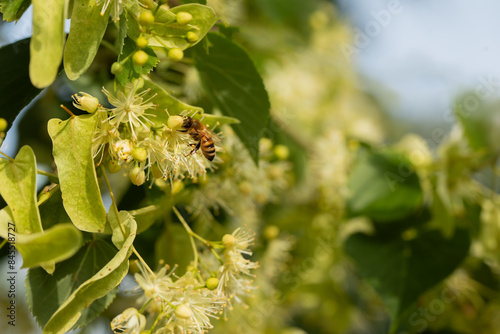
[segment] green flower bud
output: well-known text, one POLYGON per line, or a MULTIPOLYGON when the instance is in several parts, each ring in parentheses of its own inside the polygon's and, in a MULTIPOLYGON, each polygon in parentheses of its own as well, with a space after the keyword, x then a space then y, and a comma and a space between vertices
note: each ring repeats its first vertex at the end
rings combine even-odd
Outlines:
POLYGON ((113 160, 110 160, 107 165, 107 168, 109 172, 113 174, 114 173, 118 172, 122 169, 121 165, 119 165, 117 161, 113 160))
POLYGON ((195 33, 191 31, 189 31, 188 33, 187 31, 186 37, 187 41, 193 43, 197 41, 198 41, 198 35, 195 33))
POLYGON ((281 145, 276 145, 274 149, 274 153, 277 158, 281 160, 286 160, 289 156, 289 150, 287 146, 281 145))
POLYGON ((122 72, 123 68, 123 66, 118 62, 114 62, 111 67, 111 73, 115 75, 116 75, 122 72))
POLYGON ((146 11, 142 13, 141 13, 138 19, 139 24, 146 27, 150 26, 154 24, 155 20, 154 14, 150 11, 146 11))
POLYGON ((213 277, 206 279, 206 285, 207 289, 211 290, 211 291, 216 289, 217 288, 219 284, 219 280, 217 278, 213 277))
POLYGON ((141 50, 137 50, 132 57, 132 59, 135 65, 140 66, 144 66, 147 62, 149 57, 147 53, 141 50))
POLYGON ((99 106, 99 100, 95 97, 88 95, 83 95, 85 96, 78 97, 78 101, 83 109, 89 113, 93 113, 96 112, 99 106))
POLYGON ((7 128, 8 127, 8 123, 4 118, 0 118, 0 132, 4 132, 7 128))
POLYGON ((268 240, 272 240, 279 236, 280 230, 277 226, 273 225, 268 225, 270 226, 266 226, 263 232, 264 237, 268 240))
POLYGON ((146 149, 141 147, 134 149, 132 153, 132 157, 135 158, 133 159, 139 162, 143 162, 147 159, 148 155, 148 153, 146 149))
POLYGON ((184 121, 184 118, 181 116, 175 115, 169 117, 167 123, 168 128, 175 130, 179 129, 182 125, 184 121))
POLYGON ((190 308, 185 304, 182 304, 176 307, 175 313, 176 317, 182 319, 188 319, 192 317, 193 315, 193 314, 190 308))
POLYGON ((168 51, 168 56, 171 60, 178 61, 182 60, 184 56, 184 54, 182 50, 178 48, 173 48, 168 51))
POLYGON ((193 18, 193 17, 190 13, 186 12, 180 12, 176 14, 176 19, 178 24, 181 25, 185 25, 189 23, 193 18))
POLYGON ((146 178, 144 170, 138 167, 135 167, 130 171, 129 176, 130 179, 133 184, 139 186, 143 184, 144 183, 146 178))
POLYGON ((143 49, 147 47, 149 42, 147 38, 143 36, 139 36, 136 40, 136 46, 141 49, 143 49))
POLYGON ((233 235, 229 234, 225 234, 222 239, 222 243, 225 248, 231 248, 235 246, 236 244, 236 239, 233 235))
POLYGON ((180 180, 176 180, 178 181, 174 181, 172 185, 172 195, 179 193, 184 189, 184 183, 180 180))

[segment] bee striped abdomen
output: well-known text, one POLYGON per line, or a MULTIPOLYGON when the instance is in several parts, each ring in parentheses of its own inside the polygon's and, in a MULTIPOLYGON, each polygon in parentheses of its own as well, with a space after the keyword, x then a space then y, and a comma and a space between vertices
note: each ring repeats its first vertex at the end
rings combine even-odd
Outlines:
POLYGON ((203 137, 201 140, 201 148, 205 158, 211 161, 214 159, 216 152, 214 143, 211 137, 203 137))

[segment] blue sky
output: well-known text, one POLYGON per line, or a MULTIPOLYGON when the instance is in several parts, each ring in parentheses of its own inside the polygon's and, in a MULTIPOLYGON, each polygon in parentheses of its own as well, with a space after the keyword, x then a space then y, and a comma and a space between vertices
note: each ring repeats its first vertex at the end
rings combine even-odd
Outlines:
MULTIPOLYGON (((380 31, 373 30, 366 46, 359 48, 359 53, 355 56, 354 63, 361 76, 369 80, 366 89, 381 95, 386 107, 393 116, 417 123, 446 123, 454 96, 462 91, 480 86, 482 81, 500 82, 500 2, 492 0, 471 1, 467 0, 339 0, 341 8, 357 31, 368 33, 367 29, 375 29, 375 25, 379 25, 380 31), (374 13, 389 13, 389 7, 396 13, 384 18, 384 27, 378 22, 374 13), (384 88, 381 92, 380 83, 384 88)), ((495 89, 495 94, 500 95, 500 84, 495 89)))

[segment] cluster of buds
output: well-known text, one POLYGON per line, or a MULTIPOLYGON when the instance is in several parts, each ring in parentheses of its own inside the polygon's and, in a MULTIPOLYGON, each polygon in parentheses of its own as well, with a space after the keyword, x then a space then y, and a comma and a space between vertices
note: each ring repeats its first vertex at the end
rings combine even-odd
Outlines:
POLYGON ((155 95, 145 100, 144 96, 150 91, 146 90, 138 92, 143 81, 137 80, 129 84, 115 96, 105 89, 103 90, 113 108, 106 108, 101 105, 97 98, 83 92, 73 96, 75 107, 90 113, 97 113, 98 120, 93 140, 93 155, 100 165, 105 160, 109 172, 114 173, 124 170, 128 175, 132 183, 136 185, 141 185, 152 176, 156 179, 168 180, 172 183, 187 176, 195 179, 206 173, 206 169, 211 167, 211 162, 204 158, 201 152, 191 155, 193 141, 188 134, 182 131, 185 115, 175 115, 169 116, 167 124, 156 126, 152 120, 156 116, 146 111, 155 109, 156 105, 152 101, 155 95))
MULTIPOLYGON (((156 4, 152 3, 141 3, 141 6, 147 9, 139 13, 136 19, 140 29, 140 35, 135 39, 136 49, 131 55, 133 63, 138 66, 143 66, 149 61, 149 56, 144 50, 149 44, 149 39, 154 38, 156 34, 155 29, 155 15, 151 9, 156 8, 156 4)), ((166 25, 175 28, 181 28, 186 31, 184 38, 188 43, 196 43, 199 39, 197 27, 190 25, 193 18, 191 13, 182 11, 175 14, 175 19, 168 23, 161 22, 162 26, 166 25)), ((164 45, 168 58, 172 61, 181 61, 184 57, 184 53, 182 49, 177 47, 168 47, 164 45)), ((123 69, 123 65, 129 58, 127 57, 121 61, 113 63, 111 69, 111 73, 118 75, 123 69)), ((115 0, 115 6, 121 6, 120 9, 114 9, 114 13, 121 13, 123 6, 121 0, 115 0)), ((164 3, 161 7, 166 10, 170 8, 164 3)), ((103 7, 104 11, 110 1, 108 0, 103 7)), ((120 17, 118 16, 112 16, 117 19, 120 17)))
MULTIPOLYGON (((155 273, 139 263, 140 273, 135 273, 135 279, 143 294, 138 301, 145 305, 141 310, 147 312, 148 316, 156 317, 154 328, 150 328, 150 332, 161 333, 204 333, 213 327, 210 320, 218 319, 228 306, 232 309, 231 300, 243 301, 240 297, 247 294, 254 288, 248 276, 254 276, 249 272, 259 265, 243 257, 252 255, 248 247, 253 242, 253 235, 241 229, 237 229, 234 233, 225 235, 219 245, 225 249, 223 259, 218 258, 219 265, 206 274, 208 278, 203 278, 203 274, 191 266, 183 276, 177 277, 174 272, 175 268, 169 272, 166 265, 155 273)), ((145 316, 135 308, 129 308, 112 320, 111 325, 112 330, 116 332, 138 333, 144 330, 147 322, 145 316)), ((211 264, 207 261, 203 266, 208 268, 211 264)))

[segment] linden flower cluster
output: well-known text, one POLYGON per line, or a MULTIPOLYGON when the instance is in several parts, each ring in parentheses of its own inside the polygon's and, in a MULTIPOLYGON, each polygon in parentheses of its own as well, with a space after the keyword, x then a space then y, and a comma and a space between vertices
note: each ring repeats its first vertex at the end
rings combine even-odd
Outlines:
MULTIPOLYGON (((223 237, 221 242, 214 243, 213 248, 224 248, 223 257, 213 256, 215 264, 206 259, 202 261, 204 272, 196 270, 197 264, 191 266, 185 274, 179 277, 174 274, 175 268, 169 272, 166 265, 157 272, 153 272, 140 263, 140 273, 135 273, 135 280, 144 294, 137 300, 144 306, 141 308, 154 323, 148 332, 155 333, 205 333, 213 327, 210 320, 218 319, 228 306, 232 309, 232 300, 243 303, 242 297, 248 295, 251 290, 256 289, 252 284, 252 270, 257 268, 258 264, 244 258, 253 254, 248 248, 254 239, 252 234, 239 228, 231 234, 227 234, 223 237)), ((147 321, 144 315, 135 308, 129 308, 112 320, 111 329, 116 333, 139 333, 145 329, 147 321)))
POLYGON ((145 99, 150 90, 139 91, 143 80, 137 80, 132 83, 128 83, 123 90, 114 95, 104 88, 103 90, 113 108, 106 108, 100 105, 98 99, 83 92, 73 96, 75 107, 90 113, 98 112, 98 120, 93 140, 93 155, 101 163, 106 160, 109 172, 114 173, 124 169, 129 176, 132 183, 136 185, 141 185, 152 176, 157 179, 170 180, 171 183, 188 176, 194 179, 205 174, 207 168, 212 168, 210 162, 204 158, 200 150, 195 154, 191 154, 193 141, 187 133, 181 131, 184 119, 188 112, 178 115, 169 116, 167 124, 157 125, 153 122, 156 116, 148 111, 153 110, 157 107, 152 101, 155 96, 145 99))

